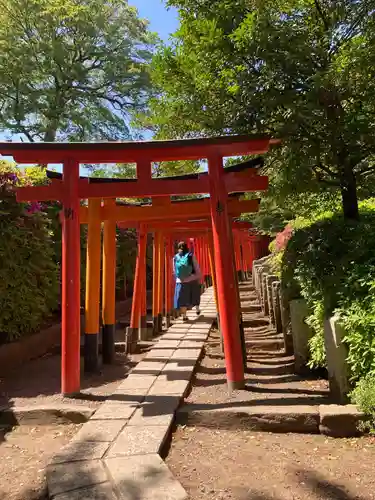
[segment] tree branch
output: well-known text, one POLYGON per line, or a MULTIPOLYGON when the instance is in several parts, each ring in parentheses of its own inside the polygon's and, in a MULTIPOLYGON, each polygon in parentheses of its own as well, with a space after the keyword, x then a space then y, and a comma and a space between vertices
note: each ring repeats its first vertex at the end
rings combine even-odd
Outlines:
POLYGON ((339 177, 337 173, 332 170, 328 167, 319 162, 318 165, 312 167, 312 168, 315 173, 319 173, 321 174, 321 172, 319 172, 319 170, 324 172, 325 173, 329 176, 334 178, 338 178, 339 177))
POLYGON ((330 27, 326 16, 324 13, 322 6, 320 4, 319 0, 314 0, 314 2, 316 9, 319 14, 319 15, 323 22, 326 31, 328 31, 330 27))

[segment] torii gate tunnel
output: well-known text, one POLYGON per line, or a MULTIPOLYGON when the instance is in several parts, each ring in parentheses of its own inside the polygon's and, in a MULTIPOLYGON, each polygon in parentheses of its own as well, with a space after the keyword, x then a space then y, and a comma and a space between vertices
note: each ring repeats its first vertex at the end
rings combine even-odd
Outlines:
MULTIPOLYGON (((230 390, 244 387, 244 373, 239 322, 234 312, 238 311, 237 285, 233 262, 234 254, 233 236, 230 221, 230 193, 267 190, 269 178, 257 174, 257 169, 223 169, 223 157, 264 154, 273 143, 279 142, 268 137, 231 136, 208 139, 196 139, 168 141, 84 143, 0 143, 0 154, 13 157, 18 164, 63 164, 62 178, 51 179, 50 185, 17 188, 17 199, 21 202, 50 201, 55 200, 63 203, 62 218, 63 234, 62 253, 62 392, 68 396, 80 392, 80 200, 104 200, 104 206, 96 204, 96 220, 104 221, 104 241, 103 272, 111 274, 103 285, 103 317, 104 327, 114 325, 115 270, 112 262, 115 258, 116 238, 115 234, 116 222, 122 220, 121 207, 116 206, 116 198, 152 198, 152 207, 133 207, 123 220, 133 220, 147 224, 168 218, 163 203, 158 203, 158 198, 196 194, 209 194, 209 199, 204 201, 208 209, 212 227, 212 248, 216 279, 217 300, 226 364, 227 380, 230 390), (98 181, 94 179, 80 178, 79 171, 80 164, 121 163, 136 163, 137 179, 98 181), (208 173, 171 178, 152 178, 152 162, 208 159, 208 173)), ((178 220, 169 209, 169 219, 178 220)))

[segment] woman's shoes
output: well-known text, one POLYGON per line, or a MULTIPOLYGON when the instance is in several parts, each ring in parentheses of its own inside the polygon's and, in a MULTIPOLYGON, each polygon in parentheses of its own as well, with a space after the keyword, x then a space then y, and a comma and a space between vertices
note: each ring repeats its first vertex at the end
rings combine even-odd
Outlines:
POLYGON ((182 318, 183 322, 187 322, 188 321, 188 317, 186 316, 185 316, 182 318))
POLYGON ((198 306, 196 309, 196 314, 198 317, 201 313, 200 309, 198 306))

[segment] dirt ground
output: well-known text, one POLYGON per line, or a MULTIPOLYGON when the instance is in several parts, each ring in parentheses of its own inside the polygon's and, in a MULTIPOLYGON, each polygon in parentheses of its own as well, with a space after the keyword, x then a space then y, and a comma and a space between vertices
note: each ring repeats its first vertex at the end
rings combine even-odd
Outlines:
MULTIPOLYGON (((107 396, 113 393, 119 384, 130 371, 146 354, 151 344, 142 343, 138 352, 130 356, 126 356, 122 353, 117 353, 115 365, 103 366, 100 373, 88 376, 82 373, 82 389, 80 397, 73 400, 60 396, 60 356, 49 354, 42 358, 31 361, 7 376, 0 381, 0 406, 11 407, 54 405, 82 405, 95 409, 105 400, 107 396)), ((22 426, 7 430, 3 434, 0 428, 0 500, 46 500, 46 494, 44 476, 44 469, 51 456, 63 446, 69 442, 71 438, 79 429, 81 425, 59 425, 22 426)))
POLYGON ((374 474, 375 452, 374 440, 369 438, 351 439, 335 439, 317 435, 257 433, 244 429, 231 430, 199 427, 180 427, 175 434, 171 450, 166 463, 188 492, 191 500, 368 500, 375 498, 375 478, 374 474))
MULTIPOLYGON (((242 420, 229 418, 218 422, 212 416, 212 422, 194 419, 192 424, 177 426, 166 462, 190 495, 191 500, 364 500, 375 499, 375 477, 373 472, 375 460, 375 441, 371 438, 347 439, 334 439, 319 435, 277 434, 251 431, 242 420)), ((229 397, 225 379, 225 369, 218 331, 212 331, 205 348, 205 355, 198 369, 193 387, 186 403, 193 407, 211 409, 238 406, 316 405, 330 403, 327 380, 311 377, 303 379, 293 374, 293 359, 284 355, 276 346, 280 339, 270 328, 268 322, 260 312, 258 302, 251 287, 243 285, 241 294, 245 325, 245 338, 248 356, 247 390, 235 392, 229 397)))
POLYGON ((45 473, 44 469, 50 458, 62 447, 69 442, 71 438, 79 429, 80 425, 69 424, 67 425, 33 426, 24 426, 16 427, 10 432, 0 435, 0 500, 46 500, 45 473))

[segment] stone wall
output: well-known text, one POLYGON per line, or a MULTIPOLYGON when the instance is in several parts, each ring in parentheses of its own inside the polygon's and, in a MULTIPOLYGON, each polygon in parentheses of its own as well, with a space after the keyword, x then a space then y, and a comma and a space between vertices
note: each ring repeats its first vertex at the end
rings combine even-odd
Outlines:
POLYGON ((302 374, 306 372, 306 366, 309 357, 308 340, 312 337, 313 333, 312 329, 306 324, 305 320, 309 313, 305 299, 299 299, 293 300, 289 303, 290 310, 291 328, 293 341, 295 364, 295 373, 302 374))
POLYGON ((345 332, 343 328, 340 324, 338 315, 333 317, 326 319, 324 323, 324 331, 327 367, 331 394, 339 403, 346 403, 348 399, 347 395, 350 389, 349 383, 348 368, 346 360, 347 354, 347 347, 342 341, 345 336, 345 332))

